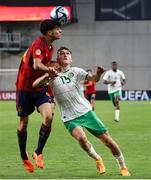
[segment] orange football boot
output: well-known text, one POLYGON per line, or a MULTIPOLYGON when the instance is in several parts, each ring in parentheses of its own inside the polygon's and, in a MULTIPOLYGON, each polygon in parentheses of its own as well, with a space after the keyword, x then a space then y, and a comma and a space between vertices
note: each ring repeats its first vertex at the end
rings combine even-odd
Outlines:
POLYGON ((29 159, 27 160, 23 160, 23 164, 25 168, 28 172, 33 173, 34 171, 34 166, 30 160, 29 159))
POLYGON ((106 171, 102 158, 101 158, 97 160, 96 161, 96 165, 98 173, 102 174, 106 172, 106 171))
POLYGON ((121 168, 120 170, 120 174, 123 176, 131 176, 131 175, 127 168, 121 168))
POLYGON ((36 151, 35 153, 34 151, 33 157, 36 163, 36 166, 39 168, 43 168, 44 166, 44 161, 42 155, 42 154, 37 155, 36 151))

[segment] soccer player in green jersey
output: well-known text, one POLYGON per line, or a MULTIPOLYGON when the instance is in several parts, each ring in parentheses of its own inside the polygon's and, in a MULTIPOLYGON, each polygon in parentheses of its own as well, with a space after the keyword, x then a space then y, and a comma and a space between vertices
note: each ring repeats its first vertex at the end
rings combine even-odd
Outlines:
POLYGON ((78 141, 80 145, 87 153, 91 157, 96 161, 96 166, 99 173, 102 174, 106 172, 106 170, 102 158, 95 150, 92 145, 87 138, 83 128, 87 129, 91 133, 102 141, 111 151, 113 155, 116 159, 118 163, 121 176, 131 176, 126 166, 124 158, 122 153, 117 143, 115 142, 107 131, 107 129, 103 123, 92 110, 92 106, 84 96, 82 91, 80 89, 81 85, 80 82, 82 81, 89 80, 95 82, 99 82, 100 78, 104 71, 104 68, 100 67, 97 68, 96 74, 89 74, 84 70, 80 68, 76 67, 71 67, 72 59, 72 54, 69 49, 65 47, 61 47, 58 51, 58 60, 61 66, 61 71, 58 76, 51 80, 49 80, 49 74, 46 74, 37 79, 33 84, 35 88, 44 83, 49 81, 50 87, 51 87, 58 105, 61 113, 61 117, 64 124, 67 129, 74 138, 78 141))

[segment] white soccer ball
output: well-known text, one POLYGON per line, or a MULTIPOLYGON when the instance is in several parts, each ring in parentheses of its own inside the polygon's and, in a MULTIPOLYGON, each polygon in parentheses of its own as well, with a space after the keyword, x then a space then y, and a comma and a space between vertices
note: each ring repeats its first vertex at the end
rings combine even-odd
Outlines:
POLYGON ((68 10, 64 7, 60 6, 56 6, 58 7, 53 8, 51 12, 50 13, 50 18, 55 21, 60 23, 62 25, 66 23, 67 23, 67 22, 69 19, 69 14, 68 10))

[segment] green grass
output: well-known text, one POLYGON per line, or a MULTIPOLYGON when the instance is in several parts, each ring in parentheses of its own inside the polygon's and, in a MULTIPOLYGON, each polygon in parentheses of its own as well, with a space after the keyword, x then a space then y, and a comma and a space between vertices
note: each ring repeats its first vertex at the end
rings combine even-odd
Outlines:
MULTIPOLYGON (((124 179, 119 175, 117 163, 107 148, 97 139, 87 132, 87 134, 89 139, 94 146, 97 152, 103 156, 107 171, 103 176, 96 173, 95 162, 84 153, 77 143, 66 130, 60 119, 58 110, 56 108, 55 118, 54 118, 52 134, 49 138, 43 153, 45 161, 45 166, 42 170, 36 168, 34 173, 30 174, 24 170, 19 154, 19 150, 17 142, 16 129, 18 122, 18 118, 16 115, 15 102, 0 102, 0 178, 16 178, 20 179, 27 178, 47 178, 58 179, 64 178, 72 179, 70 178, 83 179, 101 179, 110 178, 115 179, 119 178, 124 179)), ((96 114, 103 119, 103 121, 108 128, 112 136, 119 144, 124 153, 127 165, 132 174, 131 179, 135 179, 146 178, 151 179, 151 102, 121 102, 121 123, 116 123, 113 121, 114 111, 112 104, 108 101, 96 101, 96 114)), ((36 112, 30 116, 28 131, 28 142, 27 147, 30 157, 34 150, 37 144, 37 142, 40 124, 40 115, 36 112)))

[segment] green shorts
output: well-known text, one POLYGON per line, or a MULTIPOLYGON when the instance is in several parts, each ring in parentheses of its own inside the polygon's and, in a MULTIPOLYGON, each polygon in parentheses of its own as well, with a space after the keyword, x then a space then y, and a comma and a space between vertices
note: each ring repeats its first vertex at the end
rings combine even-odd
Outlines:
POLYGON ((107 129, 102 122, 96 115, 93 111, 90 111, 85 114, 79 117, 69 121, 65 122, 64 124, 69 132, 70 132, 72 136, 72 133, 73 129, 77 127, 85 128, 91 133, 96 136, 99 135, 104 134, 107 130, 107 129))
POLYGON ((111 99, 113 103, 118 95, 119 97, 120 95, 120 91, 116 91, 112 93, 109 93, 110 101, 111 99))

